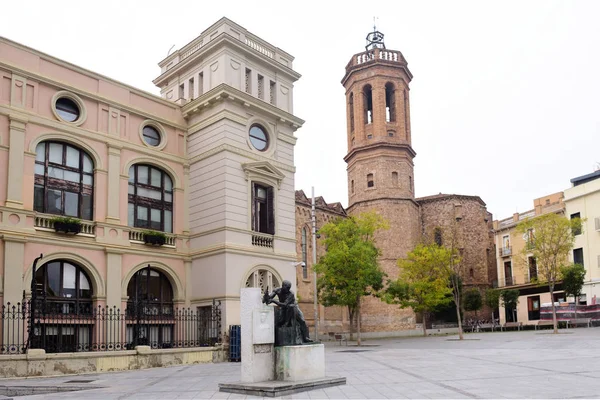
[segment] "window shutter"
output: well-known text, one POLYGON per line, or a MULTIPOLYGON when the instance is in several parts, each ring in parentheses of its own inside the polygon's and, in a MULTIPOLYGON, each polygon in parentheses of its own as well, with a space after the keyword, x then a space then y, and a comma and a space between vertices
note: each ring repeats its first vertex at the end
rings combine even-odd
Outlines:
POLYGON ((268 233, 271 234, 275 234, 275 230, 274 209, 274 196, 273 187, 269 187, 267 190, 267 201, 268 223, 268 233))
POLYGON ((253 181, 251 184, 251 229, 255 231, 257 226, 256 221, 256 201, 255 197, 256 193, 255 184, 253 181))

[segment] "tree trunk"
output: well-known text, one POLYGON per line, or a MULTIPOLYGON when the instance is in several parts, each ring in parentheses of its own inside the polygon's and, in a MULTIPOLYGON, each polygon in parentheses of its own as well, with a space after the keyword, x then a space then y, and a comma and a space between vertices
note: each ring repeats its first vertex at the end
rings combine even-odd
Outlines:
POLYGON ((554 291, 553 285, 549 287, 552 307, 553 323, 553 329, 554 329, 553 333, 556 334, 558 333, 557 320, 556 314, 556 310, 553 293, 554 291))
POLYGON ((422 316, 423 336, 427 337, 427 332, 426 328, 427 320, 426 313, 424 310, 422 316))
POLYGON ((355 311, 352 307, 348 306, 349 315, 350 321, 350 339, 351 341, 354 340, 354 336, 353 338, 354 332, 354 323, 355 311))
POLYGON ((358 301, 357 312, 357 346, 361 346, 361 306, 360 301, 361 299, 359 297, 358 301))
POLYGON ((462 327, 462 323, 460 309, 459 302, 455 297, 455 301, 457 316, 458 326, 459 340, 463 340, 464 339, 462 327))

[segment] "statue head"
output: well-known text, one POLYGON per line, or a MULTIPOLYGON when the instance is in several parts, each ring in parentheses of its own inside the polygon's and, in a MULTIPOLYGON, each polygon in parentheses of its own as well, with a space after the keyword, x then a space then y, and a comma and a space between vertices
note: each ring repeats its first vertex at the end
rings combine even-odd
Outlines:
POLYGON ((291 287, 291 282, 287 280, 284 280, 282 283, 282 288, 286 291, 290 291, 291 287))

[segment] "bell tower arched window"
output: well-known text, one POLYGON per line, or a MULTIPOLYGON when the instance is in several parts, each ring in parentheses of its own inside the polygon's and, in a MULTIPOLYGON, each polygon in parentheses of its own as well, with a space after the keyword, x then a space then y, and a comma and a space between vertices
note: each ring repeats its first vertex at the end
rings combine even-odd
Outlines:
POLYGON ((354 98, 353 93, 350 93, 349 100, 349 108, 350 124, 350 128, 353 133, 354 129, 354 98))
POLYGON ((372 89, 371 85, 367 85, 363 88, 364 102, 364 118, 365 124, 371 124, 373 121, 373 106, 372 93, 372 89))
POLYGON ((93 174, 94 166, 91 158, 83 151, 66 143, 54 142, 42 142, 37 145, 36 150, 34 194, 34 210, 39 212, 69 216, 88 220, 92 220, 93 202, 93 174))
POLYGON ((374 179, 373 174, 367 174, 367 187, 372 188, 370 187, 374 187, 374 179))
POLYGON ((395 90, 394 85, 389 81, 385 86, 385 90, 386 112, 386 122, 392 122, 396 121, 396 111, 395 90))

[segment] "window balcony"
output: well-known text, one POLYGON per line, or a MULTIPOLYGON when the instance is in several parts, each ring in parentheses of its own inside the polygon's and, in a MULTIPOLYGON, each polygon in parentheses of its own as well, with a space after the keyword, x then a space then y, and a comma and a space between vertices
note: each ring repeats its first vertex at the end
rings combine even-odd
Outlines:
MULTIPOLYGON (((55 231, 54 223, 53 219, 57 217, 57 215, 49 214, 36 213, 34 220, 34 225, 36 230, 45 231, 55 231)), ((84 220, 78 219, 81 224, 81 230, 76 236, 95 237, 96 235, 96 224, 94 221, 84 220)))
MULTIPOLYGON (((130 227, 129 235, 129 239, 131 243, 137 243, 144 244, 145 242, 144 237, 145 233, 149 229, 134 228, 130 227)), ((165 247, 176 248, 176 236, 175 234, 163 232, 166 237, 164 245, 161 247, 165 247)))
POLYGON ((252 232, 252 245, 254 246, 273 249, 273 245, 274 239, 273 235, 256 232, 252 232))
POLYGON ((512 247, 510 246, 506 246, 508 247, 503 247, 499 248, 499 256, 502 257, 508 257, 512 255, 512 247))
POLYGON ((498 287, 501 287, 512 286, 516 284, 516 280, 515 277, 511 276, 507 277, 501 278, 499 278, 498 283, 498 287))

